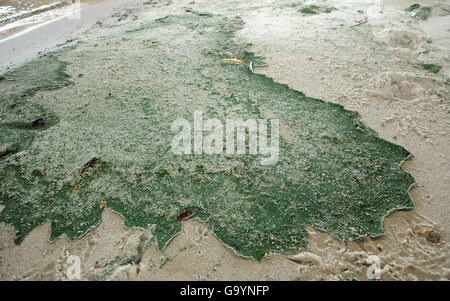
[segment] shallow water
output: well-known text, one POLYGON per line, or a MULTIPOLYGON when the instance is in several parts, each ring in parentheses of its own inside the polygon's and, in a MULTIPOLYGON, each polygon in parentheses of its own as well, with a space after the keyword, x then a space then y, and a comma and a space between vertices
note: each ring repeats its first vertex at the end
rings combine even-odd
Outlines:
POLYGON ((50 20, 54 19, 72 12, 78 10, 80 5, 82 6, 93 3, 103 1, 101 0, 40 0, 36 1, 26 0, 21 1, 7 0, 0 0, 0 40, 20 32, 28 28, 50 20))
POLYGON ((35 11, 46 11, 46 10, 62 6, 67 4, 68 2, 64 0, 60 1, 50 0, 40 0, 36 1, 26 0, 21 1, 7 0, 0 0, 0 23, 6 23, 17 19, 22 17, 28 16, 35 11))

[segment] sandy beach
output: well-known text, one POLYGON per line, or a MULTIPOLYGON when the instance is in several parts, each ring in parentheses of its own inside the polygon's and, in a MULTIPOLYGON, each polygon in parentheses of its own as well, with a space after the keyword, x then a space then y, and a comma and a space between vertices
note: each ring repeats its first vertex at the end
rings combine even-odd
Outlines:
MULTIPOLYGON (((96 119, 97 113, 108 109, 82 100, 85 94, 111 99, 111 106, 118 105, 112 87, 109 94, 98 89, 111 83, 132 83, 123 99, 132 101, 134 92, 155 72, 176 74, 176 70, 148 70, 148 74, 135 72, 121 63, 122 57, 134 55, 137 62, 151 60, 138 51, 144 48, 151 48, 164 40, 164 32, 147 25, 166 17, 209 14, 227 19, 239 18, 243 25, 231 38, 239 45, 248 45, 248 50, 264 59, 265 67, 255 67, 255 73, 264 75, 310 97, 341 105, 348 110, 358 112, 364 125, 376 131, 381 138, 408 150, 413 156, 402 164, 402 168, 413 176, 416 183, 409 192, 416 208, 409 210, 397 210, 386 216, 383 225, 384 235, 374 238, 367 236, 359 241, 344 242, 310 225, 306 228, 309 236, 306 250, 284 254, 271 252, 260 262, 239 255, 216 236, 206 224, 197 219, 183 221, 181 230, 161 252, 154 241, 155 229, 127 228, 121 215, 107 208, 103 211, 100 223, 79 239, 70 240, 65 235, 50 243, 50 223, 46 222, 32 230, 19 245, 15 244, 16 233, 14 227, 7 223, 0 222, 0 280, 67 280, 67 258, 74 254, 81 258, 82 280, 368 280, 369 256, 378 256, 381 280, 450 280, 449 246, 450 232, 450 165, 450 118, 450 4, 446 1, 419 1, 421 7, 432 7, 426 18, 416 17, 417 11, 406 11, 417 2, 406 0, 296 1, 288 0, 228 1, 186 0, 172 1, 158 0, 152 1, 118 0, 99 2, 82 7, 80 20, 63 15, 0 40, 0 75, 50 51, 65 49, 57 58, 68 65, 65 70, 74 86, 38 92, 32 98, 61 114, 59 127, 70 126, 63 121, 77 112, 96 119), (81 102, 66 108, 58 103, 66 94, 81 102), (438 72, 431 72, 427 66, 440 66, 438 72), (316 13, 304 13, 303 9, 310 6, 316 13)), ((167 53, 190 60, 190 53, 181 53, 166 48, 167 53)), ((289 129, 282 129, 280 134, 289 140, 289 129)), ((187 35, 174 35, 169 40, 184 39, 187 35)), ((207 77, 209 70, 205 68, 202 74, 207 77)), ((55 145, 59 143, 59 137, 54 136, 55 145)))

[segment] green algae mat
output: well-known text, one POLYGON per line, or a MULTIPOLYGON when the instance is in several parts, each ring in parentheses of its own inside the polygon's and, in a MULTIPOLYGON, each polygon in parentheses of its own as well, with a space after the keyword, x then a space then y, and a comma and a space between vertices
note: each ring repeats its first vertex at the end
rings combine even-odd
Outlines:
POLYGON ((103 210, 108 208, 123 216, 126 227, 153 229, 158 248, 163 250, 171 239, 179 233, 186 213, 206 224, 221 241, 240 255, 262 260, 266 252, 288 253, 306 249, 308 240, 307 226, 311 225, 343 241, 359 239, 367 235, 375 237, 383 234, 382 219, 394 210, 414 207, 408 191, 415 180, 399 166, 410 154, 404 148, 381 139, 361 122, 357 113, 345 110, 342 106, 311 98, 265 76, 249 72, 248 63, 260 64, 260 59, 233 40, 233 34, 243 26, 240 20, 205 14, 188 14, 167 17, 133 28, 117 28, 102 36, 41 56, 0 77, 1 104, 0 203, 4 208, 0 214, 0 221, 15 226, 17 245, 36 227, 48 221, 51 225, 51 242, 64 235, 75 240, 100 223, 103 210), (192 122, 194 111, 202 111, 205 118, 228 119, 278 119, 280 125, 279 158, 277 164, 262 166, 259 155, 176 155, 171 152, 172 122, 180 117, 192 122), (230 64, 223 61, 230 58, 245 60, 246 64, 230 64))

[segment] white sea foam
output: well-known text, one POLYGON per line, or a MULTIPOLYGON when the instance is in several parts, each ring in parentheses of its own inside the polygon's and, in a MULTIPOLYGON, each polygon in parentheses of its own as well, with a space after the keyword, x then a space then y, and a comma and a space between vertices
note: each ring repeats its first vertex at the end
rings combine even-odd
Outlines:
POLYGON ((11 6, 0 6, 0 25, 3 24, 0 28, 0 33, 11 30, 18 27, 22 27, 30 24, 34 24, 43 22, 51 20, 59 17, 71 12, 70 6, 66 6, 66 1, 57 1, 49 4, 40 6, 36 8, 28 10, 23 10, 17 11, 17 9, 11 6))

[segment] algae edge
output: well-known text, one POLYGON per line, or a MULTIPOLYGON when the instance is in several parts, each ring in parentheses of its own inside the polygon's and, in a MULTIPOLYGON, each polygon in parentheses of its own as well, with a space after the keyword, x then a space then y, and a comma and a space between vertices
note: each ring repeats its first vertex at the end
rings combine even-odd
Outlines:
MULTIPOLYGON (((34 102, 29 102, 29 98, 33 96, 39 91, 56 89, 73 85, 65 71, 68 64, 56 58, 63 52, 74 48, 66 47, 59 50, 49 52, 26 62, 11 71, 6 72, 0 76, 0 126, 1 130, 0 135, 0 158, 1 174, 0 187, 8 180, 8 171, 16 172, 17 180, 21 178, 19 166, 15 164, 14 160, 6 163, 8 158, 26 149, 30 146, 39 132, 46 130, 59 122, 59 118, 53 112, 34 102), (33 122, 41 118, 46 121, 38 127, 33 127, 33 122)), ((27 234, 36 227, 46 222, 48 218, 38 218, 29 223, 17 223, 21 216, 31 215, 31 211, 21 207, 8 200, 12 196, 5 194, 2 188, 0 192, 0 201, 5 207, 0 214, 0 221, 13 225, 16 230, 15 244, 21 243, 27 234), (11 214, 1 214, 6 213, 12 209, 11 214)), ((37 175, 42 171, 34 170, 32 174, 37 175)))
MULTIPOLYGON (((166 27, 175 32, 184 26, 190 29, 202 51, 202 62, 196 61, 176 65, 181 71, 195 69, 198 63, 215 72, 203 72, 196 87, 212 91, 214 82, 221 82, 231 95, 208 94, 215 100, 207 108, 211 114, 222 116, 224 111, 244 118, 265 118, 268 111, 285 125, 288 134, 282 134, 280 140, 280 162, 272 167, 260 167, 258 158, 247 156, 233 158, 208 156, 181 158, 167 154, 161 157, 157 154, 153 162, 136 172, 129 167, 130 163, 116 162, 106 157, 84 172, 81 164, 69 180, 60 185, 39 169, 25 174, 26 167, 14 162, 14 152, 2 157, 1 203, 6 206, 0 214, 0 220, 13 225, 17 232, 15 243, 20 243, 30 231, 47 220, 51 222, 51 242, 62 235, 75 240, 100 223, 102 211, 99 205, 101 200, 107 200, 108 208, 122 216, 126 227, 147 229, 156 224, 156 244, 161 251, 182 230, 182 224, 175 219, 178 214, 186 210, 194 210, 194 217, 205 223, 220 241, 240 255, 262 261, 266 252, 288 253, 306 249, 308 237, 306 226, 311 225, 343 241, 349 241, 368 235, 375 237, 383 234, 382 224, 384 217, 394 210, 414 208, 408 191, 415 180, 399 166, 410 154, 405 149, 377 137, 376 133, 362 124, 357 113, 345 110, 342 106, 307 97, 303 94, 260 74, 249 75, 247 67, 220 63, 231 56, 255 62, 260 59, 246 50, 246 45, 237 45, 231 42, 235 32, 242 27, 242 21, 212 16, 181 15, 163 18, 138 29, 124 33, 132 37, 146 31, 166 27), (208 38, 199 32, 210 31, 208 38)), ((25 114, 11 109, 15 102, 21 103, 31 97, 33 93, 20 98, 16 92, 19 83, 26 87, 22 91, 34 91, 64 86, 70 84, 64 72, 65 63, 60 63, 53 54, 46 59, 37 59, 4 76, 0 85, 13 83, 12 93, 2 95, 2 110, 8 118, 4 128, 15 134, 1 136, 2 149, 7 145, 18 145, 18 149, 26 151, 35 137, 35 132, 22 128, 36 117, 50 116, 49 121, 58 122, 57 116, 36 104, 36 108, 25 114), (57 80, 51 84, 34 85, 36 76, 25 77, 26 70, 50 70, 48 76, 57 80), (48 66, 60 66, 53 69, 48 66)), ((157 46, 152 48, 155 57, 164 57, 164 48, 157 46)), ((183 107, 189 117, 193 108, 183 107)), ((172 62, 168 60, 161 62, 169 67, 172 62)), ((48 127, 37 130, 43 134, 48 127)), ((160 44, 176 42, 162 40, 160 44)))

